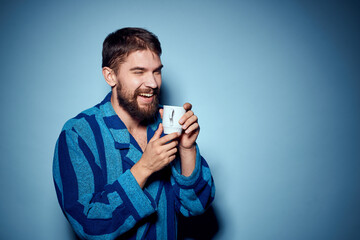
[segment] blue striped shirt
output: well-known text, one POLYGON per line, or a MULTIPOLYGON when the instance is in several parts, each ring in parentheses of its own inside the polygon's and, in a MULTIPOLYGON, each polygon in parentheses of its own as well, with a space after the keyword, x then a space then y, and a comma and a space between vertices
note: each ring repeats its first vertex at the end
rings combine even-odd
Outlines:
MULTIPOLYGON (((180 213, 186 216, 197 215, 203 213, 213 200, 215 192, 214 184, 208 164, 201 156, 197 145, 196 165, 192 175, 188 177, 181 175, 179 159, 174 160, 171 165, 151 175, 142 190, 129 169, 141 158, 143 152, 124 124, 116 114, 110 102, 111 94, 110 92, 101 103, 83 112, 66 122, 56 144, 53 165, 53 174, 56 191, 59 203, 67 219, 78 236, 83 239, 115 239, 121 235, 120 239, 176 239, 177 233, 177 226, 176 215, 180 213)), ((162 119, 158 115, 156 121, 147 127, 148 142, 152 137, 162 119)))

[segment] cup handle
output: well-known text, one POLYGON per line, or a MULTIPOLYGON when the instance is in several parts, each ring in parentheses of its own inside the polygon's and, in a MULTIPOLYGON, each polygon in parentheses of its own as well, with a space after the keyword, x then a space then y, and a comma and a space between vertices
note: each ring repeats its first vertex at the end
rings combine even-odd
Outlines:
POLYGON ((173 108, 170 115, 169 114, 170 121, 170 125, 173 126, 173 122, 174 114, 175 112, 173 108))

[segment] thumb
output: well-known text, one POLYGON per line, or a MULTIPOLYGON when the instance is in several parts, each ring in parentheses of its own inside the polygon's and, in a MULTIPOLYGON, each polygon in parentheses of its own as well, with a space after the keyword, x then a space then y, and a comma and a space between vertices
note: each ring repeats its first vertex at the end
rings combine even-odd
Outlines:
POLYGON ((163 131, 163 127, 162 123, 160 123, 158 128, 151 139, 150 138, 150 142, 154 141, 160 138, 163 131))

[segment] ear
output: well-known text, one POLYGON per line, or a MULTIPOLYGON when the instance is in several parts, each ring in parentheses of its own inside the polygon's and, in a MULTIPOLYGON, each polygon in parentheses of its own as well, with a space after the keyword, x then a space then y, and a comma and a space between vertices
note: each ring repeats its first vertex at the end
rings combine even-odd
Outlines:
POLYGON ((107 67, 103 67, 102 72, 103 75, 105 80, 108 84, 109 85, 112 87, 114 87, 116 85, 117 81, 116 76, 114 72, 111 68, 107 67))

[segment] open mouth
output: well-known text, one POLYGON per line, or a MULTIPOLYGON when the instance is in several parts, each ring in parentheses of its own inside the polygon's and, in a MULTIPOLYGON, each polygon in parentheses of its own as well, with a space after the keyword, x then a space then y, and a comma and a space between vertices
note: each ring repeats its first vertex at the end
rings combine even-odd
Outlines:
POLYGON ((138 103, 143 104, 149 105, 147 104, 152 104, 156 95, 153 93, 139 93, 138 95, 139 99, 140 102, 138 103))
POLYGON ((138 95, 142 97, 150 98, 155 95, 152 93, 141 93, 138 95))

